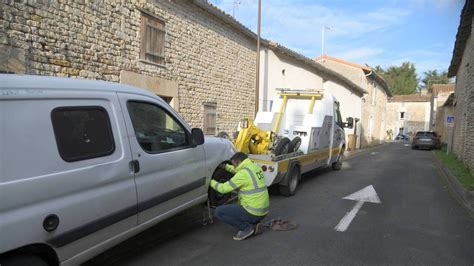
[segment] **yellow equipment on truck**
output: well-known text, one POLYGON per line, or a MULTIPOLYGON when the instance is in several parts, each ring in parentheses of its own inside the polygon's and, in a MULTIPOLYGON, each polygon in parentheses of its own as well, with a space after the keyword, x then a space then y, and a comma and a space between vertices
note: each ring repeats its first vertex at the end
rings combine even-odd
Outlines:
POLYGON ((247 153, 252 160, 261 166, 264 172, 267 186, 278 185, 281 193, 287 196, 294 195, 302 174, 320 167, 331 166, 336 170, 341 169, 346 143, 344 127, 352 128, 354 119, 348 118, 346 123, 342 121, 337 99, 330 94, 319 90, 304 90, 276 89, 279 91, 273 104, 274 108, 268 112, 258 112, 255 121, 246 118, 241 122, 239 134, 234 141, 237 150, 247 153))

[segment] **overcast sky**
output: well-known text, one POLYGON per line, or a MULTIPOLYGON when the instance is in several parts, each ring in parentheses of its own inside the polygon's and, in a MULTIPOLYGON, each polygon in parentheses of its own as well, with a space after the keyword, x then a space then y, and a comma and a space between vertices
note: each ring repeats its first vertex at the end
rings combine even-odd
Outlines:
MULTIPOLYGON (((275 41, 310 58, 315 58, 321 54, 321 29, 324 24, 329 27, 325 35, 325 54, 361 64, 386 67, 393 65, 399 65, 404 61, 414 62, 419 76, 426 70, 436 69, 440 71, 445 70, 449 67, 461 11, 465 0, 262 0, 262 37, 275 41)), ((256 33, 257 23, 257 6, 258 0, 210 0, 213 4, 232 15, 234 8, 234 2, 241 2, 235 9, 235 18, 256 33)))

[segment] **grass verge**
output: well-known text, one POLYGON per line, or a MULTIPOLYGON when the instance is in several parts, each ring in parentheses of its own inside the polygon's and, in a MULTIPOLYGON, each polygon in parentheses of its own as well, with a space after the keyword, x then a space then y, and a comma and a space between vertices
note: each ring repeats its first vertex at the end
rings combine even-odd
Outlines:
POLYGON ((453 153, 449 154, 450 155, 446 154, 446 148, 444 147, 440 150, 435 150, 433 151, 435 155, 441 162, 445 164, 448 168, 457 178, 462 185, 466 188, 470 190, 474 190, 474 176, 470 172, 465 166, 462 161, 458 160, 453 153))

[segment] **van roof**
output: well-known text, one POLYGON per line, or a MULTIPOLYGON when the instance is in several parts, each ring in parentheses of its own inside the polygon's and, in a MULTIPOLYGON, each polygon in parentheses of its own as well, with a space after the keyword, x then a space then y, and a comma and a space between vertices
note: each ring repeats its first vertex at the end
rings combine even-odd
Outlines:
POLYGON ((65 90, 75 89, 79 90, 113 92, 124 92, 150 96, 157 98, 156 95, 146 90, 123 84, 98 80, 91 80, 75 78, 28 75, 4 74, 0 74, 0 89, 42 89, 65 90))

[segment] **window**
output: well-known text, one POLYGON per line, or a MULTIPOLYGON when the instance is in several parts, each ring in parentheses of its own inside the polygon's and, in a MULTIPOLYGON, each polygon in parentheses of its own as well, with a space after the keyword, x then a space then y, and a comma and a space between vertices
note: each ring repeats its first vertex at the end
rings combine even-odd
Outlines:
POLYGON ((373 135, 374 122, 374 118, 371 116, 369 120, 368 129, 368 137, 372 137, 373 135))
POLYGON ((141 38, 141 46, 140 59, 141 59, 161 65, 165 65, 165 53, 164 55, 165 47, 165 37, 166 33, 165 28, 165 22, 145 13, 142 13, 141 38))
POLYGON ((400 119, 405 119, 405 112, 400 112, 400 119))
POLYGON ((59 107, 54 109, 51 114, 52 123, 59 153, 62 159, 68 162, 72 162, 87 159, 105 156, 113 153, 115 148, 113 138, 109 117, 105 109, 98 106, 92 106, 90 107, 59 107))
POLYGON ((377 91, 375 83, 373 87, 372 86, 371 95, 371 104, 374 105, 376 104, 376 93, 377 91))
POLYGON ((341 127, 343 127, 343 124, 339 108, 339 103, 337 102, 334 103, 335 110, 334 114, 335 118, 335 123, 341 127))
POLYGON ((204 124, 203 122, 204 128, 204 134, 209 135, 215 135, 216 133, 216 119, 217 115, 216 104, 210 103, 205 103, 204 106, 204 124))
POLYGON ((188 146, 189 143, 186 131, 183 126, 178 123, 174 118, 163 109, 151 103, 130 101, 127 106, 134 129, 137 140, 144 151, 151 153, 157 153, 168 150, 180 148, 188 146))

